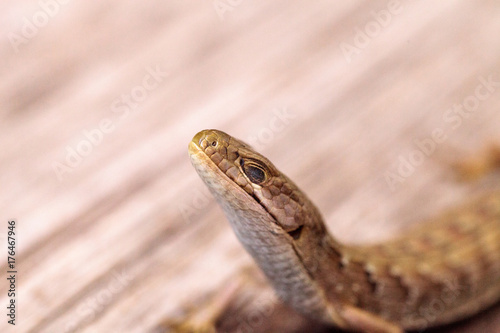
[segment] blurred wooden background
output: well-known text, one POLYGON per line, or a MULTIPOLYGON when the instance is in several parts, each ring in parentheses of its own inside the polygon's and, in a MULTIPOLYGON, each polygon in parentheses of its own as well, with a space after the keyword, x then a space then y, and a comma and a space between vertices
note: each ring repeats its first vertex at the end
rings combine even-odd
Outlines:
MULTIPOLYGON (((474 185, 457 181, 450 164, 476 155, 491 143, 500 141, 500 4, 496 1, 469 2, 401 1, 277 1, 262 3, 222 0, 198 2, 77 1, 48 0, 40 1, 1 1, 0 80, 0 200, 2 248, 6 248, 7 219, 16 219, 18 226, 18 315, 16 328, 6 324, 5 314, 0 324, 1 332, 151 332, 164 320, 178 315, 183 307, 211 291, 224 289, 225 282, 251 260, 237 241, 223 215, 191 167, 186 146, 196 132, 206 128, 218 128, 254 145, 303 188, 322 210, 332 232, 341 240, 361 242, 387 238, 410 224, 460 202, 474 185)), ((447 328, 447 332, 500 332, 500 314, 498 306, 479 317, 447 328)), ((1 279, 0 305, 7 305, 6 279, 1 279)), ((4 252, 0 271, 7 271, 4 252)))

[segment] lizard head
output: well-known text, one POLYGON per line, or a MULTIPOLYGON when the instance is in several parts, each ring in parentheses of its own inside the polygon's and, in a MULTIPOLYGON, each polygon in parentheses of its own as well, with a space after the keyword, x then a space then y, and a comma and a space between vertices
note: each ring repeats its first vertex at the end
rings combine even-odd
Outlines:
MULTIPOLYGON (((294 240, 299 240, 305 228, 322 227, 314 225, 317 219, 317 210, 311 202, 290 179, 283 174, 265 157, 257 152, 249 145, 221 131, 215 130, 205 130, 196 134, 189 145, 190 156, 195 166, 200 163, 200 153, 203 154, 204 164, 210 163, 221 172, 216 176, 212 176, 208 181, 215 182, 221 177, 230 181, 246 193, 246 200, 258 203, 272 218, 273 222, 289 235, 294 240), (312 213, 315 217, 310 219, 306 218, 312 213)), ((207 182, 206 176, 199 175, 207 182)))

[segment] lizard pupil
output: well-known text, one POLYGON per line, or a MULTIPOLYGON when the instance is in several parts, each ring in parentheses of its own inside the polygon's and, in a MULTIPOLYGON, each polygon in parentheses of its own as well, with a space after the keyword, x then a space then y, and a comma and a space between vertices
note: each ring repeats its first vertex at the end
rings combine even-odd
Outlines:
POLYGON ((243 160, 241 160, 240 164, 242 165, 243 169, 243 170, 249 179, 252 183, 259 184, 265 181, 266 177, 265 171, 260 167, 256 166, 252 164, 245 164, 243 160))

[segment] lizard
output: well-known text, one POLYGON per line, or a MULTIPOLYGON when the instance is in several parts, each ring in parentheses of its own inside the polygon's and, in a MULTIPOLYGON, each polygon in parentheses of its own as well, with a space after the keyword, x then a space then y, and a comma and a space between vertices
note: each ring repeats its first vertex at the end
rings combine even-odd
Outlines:
POLYGON ((298 312, 312 319, 349 331, 378 332, 402 332, 406 330, 420 330, 453 322, 473 315, 497 302, 500 298, 500 190, 490 192, 388 241, 371 245, 359 245, 343 244, 328 232, 319 210, 294 182, 276 168, 272 162, 245 143, 219 130, 203 130, 195 135, 188 148, 192 164, 223 210, 238 239, 263 272, 280 299, 298 312))

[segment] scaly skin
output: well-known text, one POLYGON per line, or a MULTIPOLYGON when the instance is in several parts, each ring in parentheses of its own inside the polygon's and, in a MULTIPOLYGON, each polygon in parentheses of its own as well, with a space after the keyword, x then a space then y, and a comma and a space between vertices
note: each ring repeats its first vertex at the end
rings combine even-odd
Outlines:
POLYGON ((318 210, 303 192, 267 159, 242 142, 218 130, 206 130, 198 133, 189 145, 189 151, 193 165, 222 207, 238 238, 265 274, 280 298, 304 315, 345 329, 373 332, 400 332, 404 329, 422 329, 455 321, 470 316, 500 300, 500 191, 491 193, 429 222, 394 240, 370 246, 357 246, 342 244, 329 234, 318 210))

